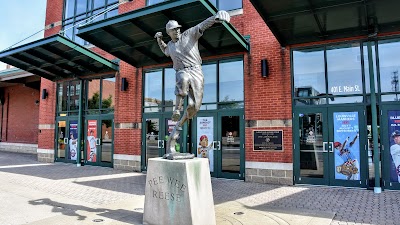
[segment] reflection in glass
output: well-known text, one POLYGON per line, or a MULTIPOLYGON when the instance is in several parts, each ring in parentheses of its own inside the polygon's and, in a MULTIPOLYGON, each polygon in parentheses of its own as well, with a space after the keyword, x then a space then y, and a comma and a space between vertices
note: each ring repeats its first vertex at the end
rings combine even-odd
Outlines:
POLYGON ((217 102, 217 93, 216 95, 217 87, 217 68, 216 64, 206 64, 208 65, 203 65, 202 68, 204 76, 204 85, 203 104, 206 103, 213 103, 217 102))
MULTIPOLYGON (((363 46, 364 61, 364 65, 365 83, 365 87, 366 93, 370 93, 370 81, 369 68, 369 64, 368 51, 367 44, 366 42, 363 46)), ((378 92, 377 72, 376 67, 376 54, 374 45, 372 44, 371 48, 372 50, 373 68, 374 72, 375 84, 375 92, 378 92)))
POLYGON ((320 98, 318 99, 296 99, 294 102, 294 103, 296 106, 313 105, 322 105, 327 104, 326 98, 320 98))
POLYGON ((167 68, 165 69, 164 84, 164 99, 165 111, 172 111, 176 101, 175 90, 175 86, 176 84, 175 79, 176 81, 175 74, 175 70, 171 68, 167 68))
POLYGON ((102 139, 101 146, 101 161, 104 162, 110 162, 111 164, 112 150, 113 137, 112 128, 112 120, 104 120, 102 121, 101 134, 102 135, 101 138, 102 139))
POLYGON ((158 118, 154 118, 150 119, 146 119, 145 127, 146 139, 146 165, 148 165, 148 159, 150 158, 159 157, 158 141, 159 139, 159 122, 160 122, 158 118))
POLYGON ((330 46, 326 53, 327 57, 327 66, 328 88, 328 93, 334 95, 342 95, 359 94, 363 94, 362 75, 361 63, 360 56, 360 43, 354 43, 354 44, 343 46, 330 46))
POLYGON ((58 121, 57 139, 57 157, 60 158, 65 158, 66 143, 68 139, 66 132, 66 121, 58 121))
POLYGON ((88 1, 83 1, 77 0, 76 11, 76 15, 78 15, 82 13, 86 12, 87 2, 88 1))
POLYGON ((399 94, 385 95, 383 95, 381 96, 382 102, 396 101, 396 102, 400 101, 400 92, 399 94))
POLYGON ((69 18, 73 16, 74 15, 75 1, 76 0, 66 0, 65 18, 69 18))
POLYGON ((88 102, 87 107, 88 105, 88 109, 99 109, 100 107, 100 79, 94 79, 89 81, 88 82, 88 94, 87 96, 88 100, 87 100, 88 102))
POLYGON ((65 83, 59 83, 58 85, 58 89, 57 94, 58 92, 57 109, 59 111, 67 111, 67 104, 68 98, 67 94, 68 92, 67 88, 68 86, 68 82, 63 82, 65 83))
POLYGON ((385 41, 381 41, 378 46, 379 50, 379 60, 380 78, 380 82, 381 92, 400 92, 399 82, 400 60, 399 54, 400 50, 400 39, 394 39, 396 40, 385 41))
POLYGON ((352 96, 350 97, 339 97, 329 98, 329 104, 336 104, 353 103, 362 103, 363 101, 363 96, 352 96))
POLYGON ((102 100, 101 105, 102 109, 107 109, 112 110, 114 109, 115 99, 115 77, 111 78, 107 78, 102 80, 102 100))
MULTIPOLYGON (((323 50, 317 49, 310 50, 299 50, 293 51, 293 66, 295 97, 305 97, 318 96, 326 93, 325 82, 324 52, 323 50)), ((311 103, 312 99, 308 102, 311 103)))
POLYGON ((151 5, 163 2, 164 1, 166 0, 148 0, 147 3, 147 5, 151 5))
POLYGON ((324 178, 324 170, 323 147, 323 128, 322 126, 323 118, 321 113, 310 113, 306 114, 299 114, 299 129, 300 151, 300 177, 324 178))
POLYGON ((240 146, 241 144, 240 139, 242 134, 240 132, 240 116, 223 116, 221 119, 221 130, 222 140, 221 144, 222 166, 222 172, 231 172, 240 173, 240 146))
POLYGON ((224 62, 219 63, 219 102, 239 101, 243 101, 244 97, 243 78, 243 62, 241 59, 240 61, 224 62))
POLYGON ((154 107, 161 106, 162 96, 162 71, 157 71, 153 72, 149 72, 145 73, 145 77, 144 98, 144 105, 145 107, 154 106, 154 107))
POLYGON ((70 99, 69 104, 70 110, 79 110, 79 100, 80 96, 79 95, 79 91, 77 94, 76 89, 80 89, 79 84, 80 86, 80 81, 71 81, 69 87, 69 93, 70 99))
POLYGON ((230 10, 241 9, 242 7, 242 0, 218 0, 218 4, 217 8, 220 10, 224 10, 228 11, 230 10))

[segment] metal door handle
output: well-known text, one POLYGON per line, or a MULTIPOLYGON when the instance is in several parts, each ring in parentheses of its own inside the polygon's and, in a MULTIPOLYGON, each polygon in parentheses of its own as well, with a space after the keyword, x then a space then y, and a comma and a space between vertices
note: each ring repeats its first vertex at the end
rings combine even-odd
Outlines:
POLYGON ((327 142, 323 142, 323 152, 329 152, 327 151, 325 146, 327 146, 325 145, 329 143, 327 142))
POLYGON ((68 138, 64 138, 64 144, 68 144, 68 138))
POLYGON ((330 148, 329 152, 332 153, 334 152, 334 142, 330 142, 330 148))
POLYGON ((213 149, 218 150, 220 150, 220 141, 213 141, 213 149))
POLYGON ((96 145, 101 145, 101 140, 98 138, 96 138, 96 145))
POLYGON ((164 140, 158 140, 158 148, 164 148, 164 140))

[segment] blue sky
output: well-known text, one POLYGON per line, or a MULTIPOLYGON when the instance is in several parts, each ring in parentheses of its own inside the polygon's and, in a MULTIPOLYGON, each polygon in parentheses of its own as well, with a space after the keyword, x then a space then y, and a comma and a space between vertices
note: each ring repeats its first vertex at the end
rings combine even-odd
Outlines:
MULTIPOLYGON (((0 26, 2 31, 0 33, 0 52, 14 44, 31 35, 43 29, 45 25, 45 18, 46 6, 47 0, 0 0, 0 26)), ((34 36, 17 45, 20 45, 26 43, 31 42, 38 39, 43 38, 45 32, 40 32, 34 36)), ((0 70, 5 69, 5 64, 0 62, 0 70)))

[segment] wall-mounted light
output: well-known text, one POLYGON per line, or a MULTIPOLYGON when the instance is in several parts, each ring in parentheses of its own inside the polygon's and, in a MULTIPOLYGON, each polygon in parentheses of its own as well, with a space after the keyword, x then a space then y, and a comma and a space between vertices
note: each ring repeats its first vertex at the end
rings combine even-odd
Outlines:
POLYGON ((121 78, 121 91, 126 91, 128 87, 128 83, 126 78, 121 78))
POLYGON ((262 77, 266 78, 269 74, 269 70, 268 63, 267 59, 262 59, 261 62, 261 73, 262 77))
POLYGON ((42 97, 40 98, 45 99, 48 97, 48 93, 46 89, 42 89, 42 97))

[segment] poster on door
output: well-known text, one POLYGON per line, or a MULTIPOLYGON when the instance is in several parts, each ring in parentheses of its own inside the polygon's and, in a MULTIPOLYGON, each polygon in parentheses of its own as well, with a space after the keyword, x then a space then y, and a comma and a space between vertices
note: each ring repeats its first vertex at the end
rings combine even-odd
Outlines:
POLYGON ((360 153, 358 112, 336 112, 333 114, 334 126, 334 138, 333 143, 334 153, 335 179, 344 180, 360 180, 360 168, 359 164, 360 160, 360 153))
POLYGON ((77 160, 77 141, 78 135, 77 128, 78 122, 76 121, 70 121, 69 126, 69 132, 68 153, 68 159, 73 160, 77 160))
POLYGON ((396 110, 397 111, 388 111, 388 134, 389 138, 390 154, 390 181, 393 182, 400 183, 400 111, 396 110))
POLYGON ((97 154, 96 140, 97 138, 97 120, 88 120, 87 140, 87 156, 86 158, 88 162, 96 162, 97 154))
POLYGON ((213 117, 197 117, 197 150, 197 157, 200 158, 208 158, 209 162, 210 169, 210 173, 214 171, 214 153, 212 143, 213 145, 214 138, 213 136, 214 132, 213 121, 213 117))

